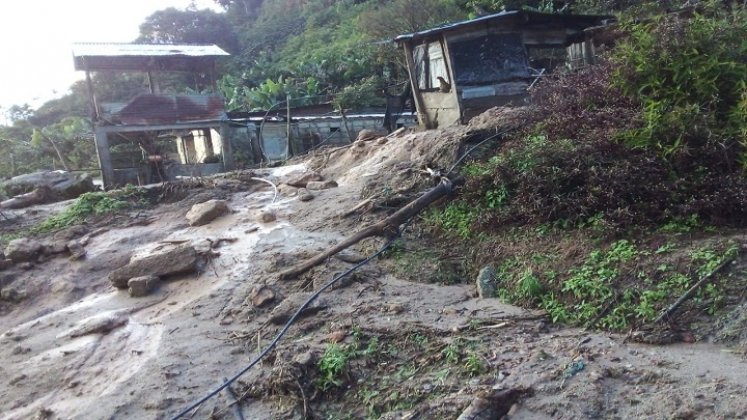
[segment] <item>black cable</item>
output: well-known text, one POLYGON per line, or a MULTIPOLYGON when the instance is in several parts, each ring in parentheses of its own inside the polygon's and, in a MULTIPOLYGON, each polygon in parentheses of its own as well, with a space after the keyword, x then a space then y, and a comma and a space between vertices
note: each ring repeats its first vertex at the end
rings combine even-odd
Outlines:
POLYGON ((501 131, 495 134, 484 139, 468 150, 456 161, 446 174, 446 176, 450 175, 463 160, 473 151, 480 146, 488 141, 504 135, 505 134, 519 127, 515 127, 513 128, 508 128, 501 131))
POLYGON ((387 249, 401 236, 403 231, 408 227, 413 218, 410 218, 401 229, 398 229, 395 235, 381 248, 375 253, 338 276, 329 281, 322 287, 308 298, 297 310, 294 314, 286 323, 282 330, 278 333, 274 339, 251 363, 221 385, 201 399, 191 405, 172 418, 172 420, 177 420, 186 415, 191 411, 216 395, 229 386, 258 363, 261 359, 273 349, 304 310, 322 293, 338 281, 369 262, 381 254, 387 249))

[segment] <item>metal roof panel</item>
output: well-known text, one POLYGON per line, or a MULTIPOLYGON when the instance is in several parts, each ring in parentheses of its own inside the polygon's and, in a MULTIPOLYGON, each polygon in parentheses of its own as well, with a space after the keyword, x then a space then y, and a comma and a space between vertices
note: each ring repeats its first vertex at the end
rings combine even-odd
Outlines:
POLYGON ((124 43, 73 43, 73 57, 91 57, 93 56, 106 57, 140 56, 149 57, 182 56, 199 57, 226 56, 231 55, 216 45, 186 45, 154 44, 124 43))

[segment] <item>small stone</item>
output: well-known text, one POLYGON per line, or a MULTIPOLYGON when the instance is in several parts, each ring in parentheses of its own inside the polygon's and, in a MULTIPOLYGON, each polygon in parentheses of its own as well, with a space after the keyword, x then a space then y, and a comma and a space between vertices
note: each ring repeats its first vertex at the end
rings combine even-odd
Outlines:
POLYGON ((193 205, 186 215, 187 220, 191 226, 199 226, 207 224, 230 211, 228 204, 225 200, 217 200, 213 199, 205 202, 193 205))
POLYGON ((85 256, 87 252, 85 249, 83 244, 78 240, 74 239, 67 243, 67 248, 70 253, 69 260, 74 261, 81 259, 85 256))
POLYGON ((364 141, 360 140, 353 142, 353 145, 358 148, 364 148, 366 145, 364 141))
POLYGON ((479 298, 492 298, 496 296, 497 289, 496 284, 496 271, 494 267, 489 265, 481 269, 477 277, 476 282, 478 294, 479 298))
POLYGON ((316 197, 312 194, 306 189, 300 189, 298 199, 303 202, 307 202, 312 200, 316 197))
POLYGON ((264 306, 269 303, 273 301, 276 297, 275 293, 270 287, 263 285, 259 286, 255 286, 252 291, 250 295, 250 299, 253 306, 258 308, 264 306))
MULTIPOLYGON (((270 322, 277 325, 287 322, 290 318, 307 299, 312 294, 305 292, 298 292, 291 295, 274 308, 270 314, 270 322)), ((301 317, 309 316, 317 313, 327 308, 328 306, 324 300, 317 298, 306 308, 301 313, 301 317)))
POLYGON ((69 241, 62 240, 58 240, 53 242, 45 244, 43 250, 44 254, 49 255, 54 255, 63 253, 68 251, 67 242, 69 241))
POLYGON ((265 211, 261 212, 257 220, 263 223, 270 223, 276 220, 276 216, 274 212, 268 211, 265 211))
POLYGON ((387 311, 393 313, 398 314, 404 311, 405 310, 405 306, 401 304, 395 303, 390 303, 387 307, 387 311))
POLYGON ((353 251, 349 250, 344 250, 335 255, 335 259, 336 258, 344 262, 352 263, 356 264, 364 261, 367 257, 363 255, 353 251))
POLYGON ((310 350, 305 352, 297 354, 293 359, 293 362, 299 365, 304 366, 310 366, 316 363, 317 359, 317 354, 310 350))
POLYGON ((323 177, 317 172, 310 171, 299 175, 294 175, 291 179, 286 182, 286 184, 292 187, 301 188, 305 188, 308 182, 313 181, 322 181, 323 177))
POLYGON ((338 184, 333 180, 328 180, 324 181, 313 181, 308 183, 306 187, 309 190, 321 190, 333 188, 338 186, 338 184))
POLYGON ((33 239, 25 238, 18 238, 9 243, 4 252, 6 257, 15 263, 34 260, 39 256, 43 248, 42 244, 33 239))
POLYGON ((382 137, 376 140, 376 142, 377 144, 382 145, 387 143, 388 142, 388 138, 384 137, 382 137))
POLYGON ((330 333, 326 336, 326 340, 329 342, 334 343, 338 343, 344 340, 347 335, 346 331, 341 330, 337 330, 330 333))
POLYGON ((17 265, 19 269, 27 271, 32 269, 34 268, 34 264, 32 262, 26 261, 21 263, 20 263, 17 265))
POLYGON ((0 299, 11 302, 16 302, 16 303, 21 301, 27 297, 27 291, 24 289, 18 289, 14 287, 11 286, 3 288, 0 292, 0 299))
POLYGON ((160 279, 156 276, 151 275, 145 276, 136 277, 129 279, 127 283, 129 295, 132 297, 142 297, 148 295, 157 285, 160 279))

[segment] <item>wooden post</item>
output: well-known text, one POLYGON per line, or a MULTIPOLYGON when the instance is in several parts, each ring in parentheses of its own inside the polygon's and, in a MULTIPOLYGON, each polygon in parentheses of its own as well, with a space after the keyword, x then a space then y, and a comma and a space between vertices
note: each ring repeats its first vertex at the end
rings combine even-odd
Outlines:
POLYGON ((87 63, 83 57, 83 63, 85 67, 86 80, 88 93, 91 107, 91 111, 92 119, 94 123, 98 120, 99 116, 99 111, 98 106, 93 87, 92 80, 88 67, 87 63))
POLYGON ((219 133, 221 140, 221 150, 223 161, 224 171, 230 171, 234 169, 234 164, 231 144, 230 139, 228 135, 228 126, 227 122, 222 122, 219 128, 219 133))
POLYGON ((292 142, 292 137, 291 128, 292 130, 291 121, 291 115, 290 106, 291 96, 288 94, 286 97, 286 106, 287 116, 286 114, 287 122, 287 157, 293 157, 294 153, 292 142))
POLYGON ((114 178, 114 171, 111 159, 108 140, 108 135, 107 131, 100 127, 96 127, 95 132, 95 142, 98 160, 102 175, 103 184, 105 190, 113 186, 114 178))
POLYGON ((413 57, 413 51, 411 43, 407 41, 403 43, 405 52, 408 71, 412 88, 413 97, 415 102, 416 108, 420 122, 425 128, 432 128, 425 107, 419 88, 417 81, 416 68, 413 57))
POLYGON ((343 122, 348 139, 351 144, 353 142, 353 138, 350 131, 348 126, 347 117, 344 109, 340 107, 340 111, 343 122))
POLYGON ((148 84, 150 93, 153 94, 155 93, 155 88, 154 83, 153 76, 151 71, 147 71, 148 84))

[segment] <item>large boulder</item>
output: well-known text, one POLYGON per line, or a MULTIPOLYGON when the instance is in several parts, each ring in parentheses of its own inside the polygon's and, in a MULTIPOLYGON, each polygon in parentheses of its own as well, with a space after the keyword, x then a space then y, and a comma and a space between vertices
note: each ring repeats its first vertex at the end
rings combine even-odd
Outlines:
POLYGON ((206 202, 196 204, 187 212, 186 217, 191 227, 192 226, 199 226, 207 224, 222 215, 229 212, 229 208, 227 202, 223 200, 217 200, 213 199, 206 202))
POLYGON ((125 266, 112 271, 109 275, 109 279, 114 286, 118 288, 128 288, 128 281, 132 278, 152 275, 160 277, 196 271, 199 257, 197 252, 193 246, 182 246, 133 260, 125 266))
POLYGON ((15 263, 36 260, 43 249, 43 245, 39 242, 33 239, 27 238, 20 238, 13 240, 9 243, 4 252, 5 256, 15 263))
POLYGON ((48 187, 58 195, 60 199, 66 199, 75 198, 84 193, 92 191, 96 189, 90 176, 84 173, 78 174, 62 171, 44 171, 16 176, 4 182, 2 187, 8 195, 13 196, 28 193, 42 187, 48 187))

